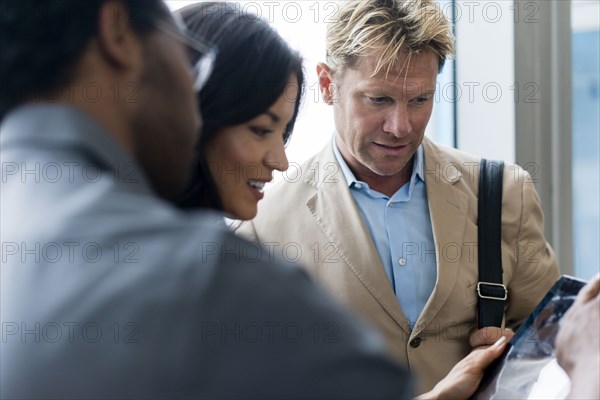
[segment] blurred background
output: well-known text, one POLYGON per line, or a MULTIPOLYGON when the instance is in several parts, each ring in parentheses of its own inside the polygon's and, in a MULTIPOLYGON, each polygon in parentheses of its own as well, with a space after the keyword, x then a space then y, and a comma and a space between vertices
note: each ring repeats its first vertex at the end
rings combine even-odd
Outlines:
MULTIPOLYGON (((600 0, 500 0, 496 1, 438 0, 441 9, 454 25, 457 53, 439 76, 433 115, 426 134, 439 142, 479 156, 518 163, 530 173, 539 193, 545 215, 546 237, 556 251, 562 273, 589 279, 600 270, 600 0)), ((275 180, 294 179, 300 164, 323 147, 333 134, 332 113, 320 98, 315 66, 325 58, 324 42, 327 22, 334 18, 339 2, 323 0, 295 1, 239 1, 242 8, 270 22, 289 43, 304 56, 307 75, 307 89, 301 113, 287 151, 290 165, 287 172, 277 174, 275 180)), ((166 2, 173 11, 197 1, 173 0, 166 2)))

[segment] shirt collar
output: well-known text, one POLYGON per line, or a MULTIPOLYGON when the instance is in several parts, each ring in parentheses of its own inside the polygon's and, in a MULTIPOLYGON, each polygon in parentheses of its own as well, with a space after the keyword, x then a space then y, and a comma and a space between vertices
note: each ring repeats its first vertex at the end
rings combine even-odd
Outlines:
POLYGON ((336 133, 335 133, 332 141, 334 156, 340 167, 343 175, 346 181, 348 187, 352 187, 353 184, 358 182, 355 177, 353 173, 350 169, 345 161, 342 156, 337 145, 336 133))
MULTIPOLYGON (((368 184, 357 180, 355 176, 343 158, 338 148, 336 134, 334 134, 332 145, 335 158, 339 165, 348 187, 352 188, 354 184, 359 183, 368 187, 368 184)), ((425 176, 423 172, 424 166, 424 156, 423 145, 421 144, 416 151, 413 165, 413 169, 410 180, 410 187, 412 188, 418 179, 424 182, 425 180, 425 176)))

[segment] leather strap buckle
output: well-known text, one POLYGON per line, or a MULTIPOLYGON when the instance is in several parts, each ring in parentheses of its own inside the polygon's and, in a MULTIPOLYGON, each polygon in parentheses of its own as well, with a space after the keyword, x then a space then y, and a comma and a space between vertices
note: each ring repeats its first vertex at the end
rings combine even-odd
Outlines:
POLYGON ((503 301, 507 299, 507 294, 508 292, 505 286, 502 284, 487 282, 478 282, 477 287, 477 292, 479 297, 483 299, 487 299, 503 301), (503 295, 499 295, 499 288, 503 289, 503 295))

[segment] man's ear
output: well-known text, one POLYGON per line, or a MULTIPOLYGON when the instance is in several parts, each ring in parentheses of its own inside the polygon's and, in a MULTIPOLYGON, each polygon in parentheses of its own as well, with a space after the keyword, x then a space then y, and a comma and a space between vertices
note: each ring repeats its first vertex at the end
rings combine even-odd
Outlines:
POLYGON ((324 63, 319 63, 317 66, 317 72, 319 81, 319 85, 323 100, 326 104, 331 105, 334 103, 335 99, 336 89, 335 84, 333 81, 333 76, 332 71, 330 67, 324 63))
POLYGON ((139 67, 142 62, 142 44, 140 38, 133 30, 129 20, 129 14, 127 9, 122 1, 113 0, 103 4, 100 9, 98 25, 98 46, 102 54, 110 64, 117 68, 122 68, 127 69, 139 67))

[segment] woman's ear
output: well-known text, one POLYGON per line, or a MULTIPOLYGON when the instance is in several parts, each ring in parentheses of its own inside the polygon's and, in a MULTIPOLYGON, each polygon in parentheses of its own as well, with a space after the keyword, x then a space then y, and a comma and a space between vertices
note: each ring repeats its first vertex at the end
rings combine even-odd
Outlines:
POLYGON ((143 61, 142 43, 139 37, 134 31, 129 21, 129 13, 123 2, 113 0, 103 4, 100 9, 98 25, 98 46, 101 53, 108 63, 117 68, 141 68, 143 61))
POLYGON ((330 67, 324 63, 319 63, 317 66, 317 72, 319 81, 319 85, 323 100, 326 104, 331 105, 334 103, 336 90, 335 89, 335 84, 333 81, 332 71, 330 67))

